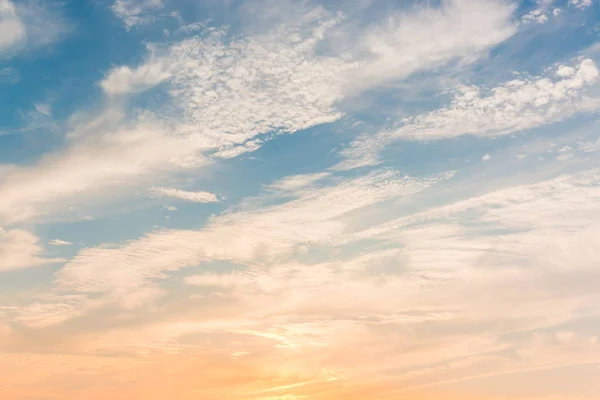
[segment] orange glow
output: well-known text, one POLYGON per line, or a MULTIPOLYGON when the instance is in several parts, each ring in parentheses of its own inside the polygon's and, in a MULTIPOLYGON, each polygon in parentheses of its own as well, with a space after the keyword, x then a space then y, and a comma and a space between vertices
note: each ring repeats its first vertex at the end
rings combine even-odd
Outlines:
POLYGON ((3 400, 31 398, 42 398, 50 400, 62 400, 67 398, 97 400, 116 399, 135 399, 156 400, 169 399, 186 400, 209 399, 298 400, 302 399, 321 400, 347 400, 377 398, 385 399, 436 400, 441 398, 449 400, 464 400, 468 398, 449 393, 419 392, 402 393, 402 388, 392 382, 363 382, 355 380, 336 380, 305 376, 282 376, 263 370, 258 366, 236 360, 206 359, 180 355, 143 358, 135 360, 126 358, 31 354, 14 356, 3 355, 0 370, 3 376, 0 386, 0 393, 3 400))

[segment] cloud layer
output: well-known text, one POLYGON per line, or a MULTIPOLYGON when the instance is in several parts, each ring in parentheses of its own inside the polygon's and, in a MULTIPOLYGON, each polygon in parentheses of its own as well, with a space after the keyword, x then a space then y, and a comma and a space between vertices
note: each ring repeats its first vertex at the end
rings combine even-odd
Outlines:
POLYGON ((538 1, 521 4, 502 0, 450 0, 405 4, 375 1, 326 3, 300 1, 218 2, 119 0, 81 10, 68 4, 0 1, 0 80, 9 96, 0 126, 0 241, 0 390, 6 398, 148 398, 281 400, 320 399, 594 400, 600 349, 597 333, 600 189, 598 120, 598 54, 592 21, 599 5, 590 1, 538 1), (59 42, 69 29, 76 29, 90 45, 112 50, 103 55, 79 47, 80 40, 59 42), (28 51, 52 44, 44 54, 28 51), (23 115, 26 126, 11 120, 23 115))

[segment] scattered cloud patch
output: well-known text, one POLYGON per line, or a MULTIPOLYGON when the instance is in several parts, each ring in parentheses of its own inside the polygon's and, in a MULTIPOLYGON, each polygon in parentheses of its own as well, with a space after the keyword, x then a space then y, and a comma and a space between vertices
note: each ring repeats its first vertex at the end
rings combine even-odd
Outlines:
POLYGON ((379 171, 368 176, 345 180, 334 184, 297 193, 297 198, 279 205, 263 205, 255 198, 251 209, 246 208, 216 217, 202 230, 172 230, 157 232, 115 248, 92 248, 84 250, 70 262, 58 273, 60 286, 67 290, 93 293, 102 292, 122 297, 144 288, 154 279, 163 276, 164 272, 194 266, 207 261, 226 260, 242 263, 257 261, 265 263, 276 261, 299 250, 302 245, 331 243, 341 239, 350 223, 344 216, 388 199, 404 197, 422 190, 440 180, 448 178, 447 174, 427 179, 413 179, 393 171, 379 171), (118 282, 99 277, 98 272, 107 268, 115 271, 114 277, 118 282), (127 265, 136 265, 141 267, 129 270, 127 279, 121 279, 119 271, 127 265))
POLYGON ((17 10, 14 4, 9 0, 0 0, 0 56, 10 51, 15 47, 24 43, 27 38, 27 29, 25 24, 17 14, 17 10))
POLYGON ((173 164, 180 154, 188 154, 182 143, 164 135, 165 126, 151 118, 134 123, 123 123, 122 114, 110 111, 90 121, 86 120, 74 127, 68 148, 41 161, 37 165, 12 168, 4 177, 0 190, 0 221, 20 221, 32 218, 50 210, 69 210, 64 199, 88 198, 92 194, 110 187, 122 187, 126 183, 143 181, 143 177, 173 164))
POLYGON ((66 15, 64 2, 52 0, 27 0, 17 3, 17 13, 26 26, 27 32, 27 42, 26 47, 31 50, 51 45, 59 41, 72 32, 75 28, 66 15))
POLYGON ((42 254, 43 250, 39 243, 39 238, 32 233, 28 231, 20 229, 13 229, 7 230, 0 228, 0 272, 4 271, 11 270, 35 267, 42 265, 66 261, 64 259, 54 258, 44 258, 42 254))
POLYGON ((154 12, 163 8, 164 6, 162 0, 115 0, 111 7, 111 9, 114 13, 123 23, 125 27, 129 30, 137 26, 149 23, 155 19, 154 12))
POLYGON ((66 241, 59 239, 54 239, 47 242, 51 245, 56 246, 68 246, 73 244, 72 242, 66 241))
POLYGON ((396 137, 405 137, 411 139, 437 139, 463 135, 492 136, 504 135, 528 129, 545 124, 562 120, 580 112, 595 112, 600 105, 598 99, 586 96, 585 90, 598 82, 599 72, 596 63, 590 59, 585 59, 573 68, 571 75, 565 76, 568 70, 562 67, 557 71, 558 79, 548 76, 513 80, 486 92, 482 88, 474 86, 460 86, 450 106, 446 108, 405 120, 404 125, 390 136, 396 137))
POLYGON ((306 188, 330 176, 330 173, 324 172, 320 173, 308 174, 297 175, 286 177, 280 180, 269 185, 269 189, 276 191, 280 191, 285 192, 294 191, 306 188))
POLYGON ((38 103, 40 104, 35 104, 34 107, 38 113, 50 117, 52 116, 52 112, 50 104, 44 104, 38 103))
POLYGON ((569 3, 570 5, 582 10, 592 6, 593 4, 593 0, 569 0, 569 3))
POLYGON ((126 66, 121 66, 110 71, 107 76, 100 84, 104 91, 110 95, 120 95, 138 93, 151 88, 169 78, 172 75, 166 70, 165 66, 159 63, 148 63, 134 69, 126 66))
POLYGON ((194 192, 171 188, 160 187, 156 187, 149 190, 152 197, 169 197, 191 202, 204 203, 212 203, 219 202, 219 199, 217 195, 213 193, 201 191, 194 192))
POLYGON ((9 0, 0 0, 0 58, 7 58, 26 50, 31 50, 52 44, 60 39, 70 32, 72 27, 63 14, 63 4, 53 1, 44 2, 37 0, 27 0, 16 2, 9 0))
POLYGON ((560 8, 553 8, 554 0, 536 0, 535 3, 537 7, 521 17, 521 21, 524 23, 534 23, 543 24, 549 21, 549 16, 551 15, 556 17, 560 14, 561 10, 560 8))
POLYGON ((354 72, 348 87, 352 92, 373 87, 383 83, 404 78, 416 72, 424 70, 432 70, 450 62, 459 60, 465 64, 486 56, 489 49, 511 37, 516 31, 516 27, 512 20, 514 6, 508 2, 475 0, 468 2, 458 0, 442 1, 439 7, 416 7, 412 9, 391 14, 380 24, 370 29, 359 41, 357 51, 368 54, 363 69, 354 72), (471 21, 481 22, 473 25, 471 21))
POLYGON ((348 169, 379 163, 378 153, 390 143, 400 140, 441 140, 467 135, 485 137, 496 137, 520 132, 567 119, 581 113, 596 113, 600 108, 600 98, 588 94, 588 90, 598 83, 599 73, 596 63, 590 59, 584 59, 573 67, 561 66, 553 73, 546 76, 512 80, 489 90, 476 86, 458 86, 449 106, 423 114, 407 118, 398 123, 399 127, 374 135, 363 135, 353 142, 341 153, 346 159, 336 167, 340 169, 348 169))

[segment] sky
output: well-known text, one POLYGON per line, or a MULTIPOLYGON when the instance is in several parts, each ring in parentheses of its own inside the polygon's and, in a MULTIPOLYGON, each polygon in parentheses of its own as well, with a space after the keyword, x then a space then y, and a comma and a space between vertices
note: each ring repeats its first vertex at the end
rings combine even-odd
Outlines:
POLYGON ((0 0, 0 397, 4 400, 122 399, 229 400, 597 400, 600 389, 600 123, 600 2, 591 0, 0 0))

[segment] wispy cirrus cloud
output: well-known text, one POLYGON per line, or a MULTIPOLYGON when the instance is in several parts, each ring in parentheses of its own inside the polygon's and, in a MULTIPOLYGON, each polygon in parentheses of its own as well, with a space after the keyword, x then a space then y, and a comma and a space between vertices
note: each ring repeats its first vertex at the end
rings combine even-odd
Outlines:
POLYGON ((314 184, 319 182, 326 178, 331 176, 331 174, 327 172, 320 172, 322 173, 305 174, 289 176, 281 179, 269 185, 268 187, 270 190, 284 192, 292 192, 310 187, 314 184))
POLYGON ((18 2, 14 2, 10 0, 1 0, 0 5, 0 57, 4 58, 11 57, 22 51, 29 50, 49 45, 61 39, 72 29, 71 25, 63 14, 63 5, 54 1, 44 3, 36 0, 29 0, 18 2))
POLYGON ((0 54, 1 54, 10 50, 14 47, 25 41, 27 36, 26 27, 22 20, 18 17, 15 5, 9 0, 3 0, 0 4, 0 54))
POLYGON ((573 66, 561 65, 546 76, 512 80, 488 90, 475 86, 461 86, 457 88, 451 102, 448 106, 423 114, 407 118, 397 123, 400 127, 372 135, 362 135, 341 153, 346 159, 335 168, 344 169, 379 163, 378 153, 391 143, 401 140, 442 140, 467 135, 487 137, 494 137, 521 132, 567 119, 581 113, 596 113, 600 107, 600 102, 593 90, 600 76, 596 63, 590 59, 584 59, 573 66))
POLYGON ((297 199, 289 203, 250 210, 242 210, 217 217, 203 230, 170 230, 154 233, 115 249, 89 248, 80 253, 59 272, 59 284, 66 289, 92 293, 113 292, 119 296, 128 296, 135 290, 140 289, 148 282, 161 277, 168 271, 178 270, 184 267, 191 267, 210 260, 229 260, 242 263, 257 260, 268 263, 299 251, 303 245, 328 243, 344 232, 347 223, 342 219, 343 215, 397 196, 405 196, 423 189, 442 177, 421 180, 404 177, 393 172, 382 172, 370 176, 340 182, 334 185, 300 192, 297 199), (112 279, 100 278, 93 272, 108 268, 115 269, 114 278, 120 276, 120 271, 133 260, 142 269, 130 269, 127 273, 128 278, 122 277, 111 283, 112 279))
POLYGON ((593 4, 593 0, 569 0, 569 5, 573 6, 582 10, 592 6, 593 4))
POLYGON ((359 41, 357 50, 367 53, 365 69, 357 71, 348 85, 354 90, 366 89, 384 83, 404 78, 416 72, 426 70, 434 70, 450 62, 459 62, 467 64, 486 56, 489 49, 504 41, 516 33, 516 26, 512 19, 514 7, 511 3, 499 1, 478 1, 467 2, 460 0, 442 1, 439 8, 416 7, 411 10, 391 14, 381 23, 373 27, 359 41), (481 23, 473 24, 465 22, 475 20, 481 23))
POLYGON ((74 244, 71 242, 59 239, 53 239, 48 242, 50 245, 59 246, 66 246, 74 244))
POLYGON ((7 230, 0 228, 0 272, 4 271, 34 267, 66 261, 60 258, 45 258, 43 255, 43 249, 39 243, 39 238, 32 233, 21 229, 11 229, 7 230))
POLYGON ((150 189, 150 195, 153 197, 167 197, 174 198, 186 201, 201 203, 214 203, 219 201, 219 197, 213 193, 202 191, 186 191, 178 189, 173 188, 159 187, 155 187, 150 189))
POLYGON ((125 27, 129 30, 137 26, 143 25, 152 22, 155 18, 153 13, 163 8, 164 6, 162 0, 115 0, 110 8, 117 17, 122 20, 125 27))

